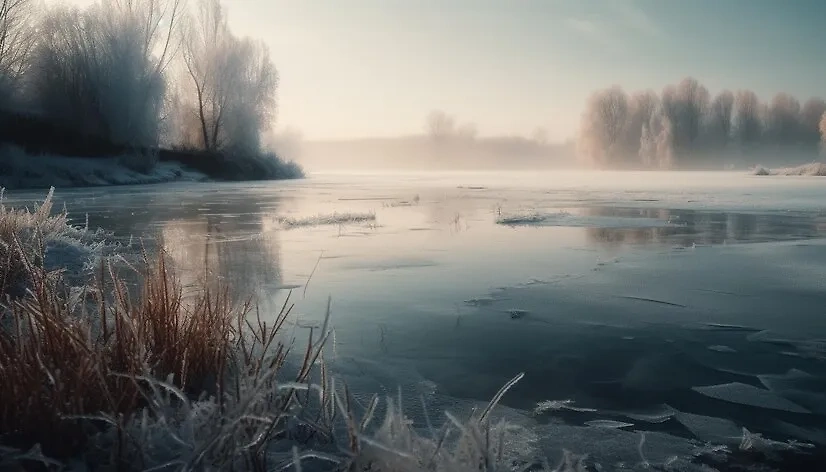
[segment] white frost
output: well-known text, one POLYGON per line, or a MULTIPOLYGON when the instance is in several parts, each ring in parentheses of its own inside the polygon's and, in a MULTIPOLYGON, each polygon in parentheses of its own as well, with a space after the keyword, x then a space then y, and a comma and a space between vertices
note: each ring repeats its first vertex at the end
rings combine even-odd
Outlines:
POLYGON ((564 211, 555 213, 541 213, 535 212, 501 216, 496 219, 496 224, 508 226, 533 226, 540 227, 544 226, 557 227, 584 227, 607 228, 649 228, 677 226, 669 221, 660 219, 639 217, 597 216, 576 215, 564 211))

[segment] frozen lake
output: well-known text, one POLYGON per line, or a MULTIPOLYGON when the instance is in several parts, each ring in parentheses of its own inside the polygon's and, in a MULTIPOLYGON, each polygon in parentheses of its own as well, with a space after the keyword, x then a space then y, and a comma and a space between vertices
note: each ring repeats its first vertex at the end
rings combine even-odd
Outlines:
MULTIPOLYGON (((521 371, 526 375, 503 399, 504 411, 529 430, 537 449, 549 453, 561 445, 608 463, 640 464, 639 431, 653 431, 644 460, 655 463, 687 451, 686 442, 663 447, 664 434, 738 446, 742 427, 780 441, 792 438, 824 446, 826 438, 826 179, 804 177, 757 177, 739 173, 581 172, 393 173, 389 174, 319 174, 302 181, 230 184, 188 184, 68 190, 57 189, 56 201, 66 204, 75 221, 112 230, 119 237, 163 238, 186 276, 196 277, 205 267, 233 281, 240 291, 259 294, 263 309, 276 309, 291 288, 298 342, 306 335, 301 329, 321 321, 329 295, 332 299, 335 340, 327 359, 361 399, 375 392, 395 394, 399 386, 414 410, 420 396, 432 407, 462 411, 493 396, 505 382, 521 371), (341 224, 342 215, 361 220, 341 224), (534 413, 542 401, 549 412, 534 413)), ((12 193, 13 200, 41 199, 44 193, 12 193)))

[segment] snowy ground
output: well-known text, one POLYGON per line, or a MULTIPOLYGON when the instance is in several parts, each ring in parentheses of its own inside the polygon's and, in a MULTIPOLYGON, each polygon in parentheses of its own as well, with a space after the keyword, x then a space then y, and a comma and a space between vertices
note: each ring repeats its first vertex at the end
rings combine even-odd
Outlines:
POLYGON ((712 443, 737 451, 741 444, 778 450, 793 441, 826 446, 826 328, 821 313, 826 301, 826 221, 823 216, 826 189, 818 179, 761 177, 732 173, 555 173, 551 172, 312 176, 305 181, 245 184, 163 185, 148 191, 138 188, 87 189, 57 192, 76 217, 89 212, 90 224, 111 230, 124 241, 133 237, 164 238, 182 269, 197 276, 205 267, 262 296, 262 313, 280 305, 288 289, 297 305, 291 323, 299 339, 320 322, 331 294, 336 335, 328 356, 332 368, 364 404, 373 393, 395 395, 400 387, 415 425, 426 431, 422 397, 434 423, 445 410, 460 414, 492 397, 501 385, 520 371, 527 375, 505 396, 503 413, 517 426, 515 435, 535 453, 555 462, 565 449, 586 454, 606 470, 644 469, 650 464, 678 468, 695 454, 716 455, 712 443), (754 432, 784 444, 768 443, 750 435, 754 432))
POLYGON ((826 176, 826 164, 818 162, 814 162, 795 167, 771 169, 758 165, 751 171, 755 175, 760 175, 764 176, 771 175, 798 176, 826 176))
POLYGON ((131 169, 124 165, 124 158, 92 159, 46 156, 28 156, 18 148, 10 146, 2 146, 0 152, 0 186, 8 189, 41 188, 47 189, 52 186, 59 188, 114 185, 122 185, 207 180, 204 175, 187 169, 176 163, 165 162, 157 163, 150 172, 139 172, 131 169))

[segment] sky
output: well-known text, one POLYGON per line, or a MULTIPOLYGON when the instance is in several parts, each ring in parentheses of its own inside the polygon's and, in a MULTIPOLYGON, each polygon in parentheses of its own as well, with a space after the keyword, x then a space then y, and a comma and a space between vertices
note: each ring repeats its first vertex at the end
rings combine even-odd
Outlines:
MULTIPOLYGON (((460 122, 474 122, 482 135, 528 135, 537 127, 547 128, 551 140, 562 141, 575 136, 587 96, 595 90, 617 84, 629 91, 650 88, 656 90, 691 75, 715 93, 723 89, 749 88, 766 100, 779 91, 790 92, 802 101, 811 96, 826 96, 826 64, 820 47, 826 43, 826 2, 819 0, 688 0, 277 0, 223 0, 232 30, 238 35, 261 39, 268 45, 280 76, 277 127, 299 130, 306 139, 332 139, 379 136, 384 137, 422 133, 427 114, 438 108, 456 116, 460 122)), ((73 0, 84 5, 92 0, 73 0)))

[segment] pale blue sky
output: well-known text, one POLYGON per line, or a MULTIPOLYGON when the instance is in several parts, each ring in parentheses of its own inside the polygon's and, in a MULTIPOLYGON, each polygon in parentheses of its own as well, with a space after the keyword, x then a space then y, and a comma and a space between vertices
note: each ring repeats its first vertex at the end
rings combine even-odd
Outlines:
POLYGON ((425 115, 436 107, 454 114, 461 120, 477 122, 481 134, 527 134, 540 125, 548 129, 553 139, 562 140, 574 136, 586 97, 597 88, 618 84, 629 90, 651 88, 656 90, 692 74, 714 93, 723 88, 751 88, 765 99, 779 91, 788 91, 803 101, 811 95, 826 95, 826 65, 823 48, 826 43, 826 0, 381 0, 223 0, 234 32, 263 39, 269 46, 280 75, 278 127, 290 126, 301 130, 307 138, 329 138, 396 135, 422 132, 425 115))

